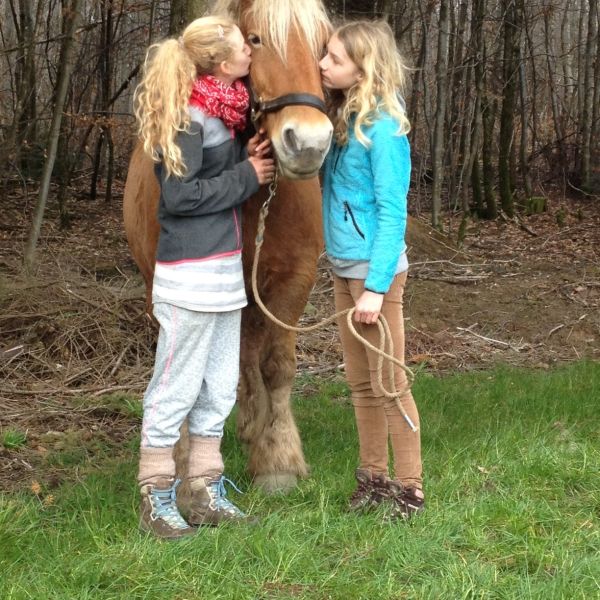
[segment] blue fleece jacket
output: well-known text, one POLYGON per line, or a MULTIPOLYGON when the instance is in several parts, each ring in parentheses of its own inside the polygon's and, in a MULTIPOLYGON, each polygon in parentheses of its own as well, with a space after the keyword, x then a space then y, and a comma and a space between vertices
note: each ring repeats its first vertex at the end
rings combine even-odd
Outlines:
POLYGON ((352 121, 349 128, 349 138, 346 145, 340 146, 334 143, 325 160, 323 179, 323 217, 324 235, 327 254, 333 258, 370 262, 365 288, 378 293, 386 293, 392 283, 400 255, 407 248, 404 240, 407 217, 407 196, 410 180, 410 149, 406 135, 397 136, 398 124, 388 113, 381 113, 372 125, 363 127, 363 132, 371 142, 368 149, 356 139, 352 121))

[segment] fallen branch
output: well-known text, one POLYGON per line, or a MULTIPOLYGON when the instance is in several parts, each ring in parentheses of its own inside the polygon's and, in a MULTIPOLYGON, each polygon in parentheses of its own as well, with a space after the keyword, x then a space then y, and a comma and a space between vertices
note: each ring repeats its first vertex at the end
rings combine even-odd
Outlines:
POLYGON ((458 330, 466 332, 474 336, 487 342, 500 345, 500 346, 509 348, 517 352, 519 352, 528 345, 523 346, 520 348, 514 346, 510 343, 480 335, 474 332, 469 328, 457 327, 458 330))
POLYGON ((133 322, 130 317, 123 313, 118 313, 114 311, 109 308, 84 297, 67 288, 59 288, 64 292, 69 294, 81 301, 88 304, 93 307, 107 312, 111 314, 119 319, 123 319, 131 323, 133 322))
POLYGON ((561 329, 565 327, 565 324, 561 324, 557 326, 550 330, 546 337, 547 340, 552 334, 561 329))

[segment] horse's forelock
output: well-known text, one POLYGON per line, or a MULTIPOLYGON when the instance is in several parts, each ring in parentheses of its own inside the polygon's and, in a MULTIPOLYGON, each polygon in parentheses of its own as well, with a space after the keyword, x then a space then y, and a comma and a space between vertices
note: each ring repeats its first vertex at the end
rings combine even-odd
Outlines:
MULTIPOLYGON (((261 35, 268 38, 268 41, 285 62, 288 39, 288 33, 291 27, 296 27, 306 41, 315 59, 319 57, 324 41, 325 32, 332 27, 321 0, 253 0, 246 16, 253 20, 261 35)), ((241 19, 240 10, 240 0, 217 0, 212 12, 225 13, 237 19, 241 19)))

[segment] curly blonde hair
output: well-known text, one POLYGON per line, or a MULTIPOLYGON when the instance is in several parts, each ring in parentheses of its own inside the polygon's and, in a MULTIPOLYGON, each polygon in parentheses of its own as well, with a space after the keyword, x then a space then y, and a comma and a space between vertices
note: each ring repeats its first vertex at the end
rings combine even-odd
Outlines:
POLYGON ((362 78, 344 93, 339 90, 333 90, 329 97, 330 117, 334 125, 334 136, 337 143, 343 145, 347 144, 351 117, 355 114, 354 129, 356 137, 367 148, 370 142, 361 129, 363 125, 367 126, 372 124, 379 111, 387 111, 399 124, 398 135, 406 134, 410 129, 410 123, 406 115, 404 102, 401 95, 404 88, 407 70, 398 51, 392 28, 384 21, 370 21, 363 20, 346 23, 332 32, 342 43, 347 54, 361 72, 362 78))
POLYGON ((185 29, 179 38, 171 38, 150 46, 146 55, 142 80, 136 89, 134 97, 135 114, 138 124, 138 134, 143 143, 144 151, 156 162, 163 161, 168 175, 182 177, 186 170, 179 147, 174 140, 178 132, 188 130, 190 123, 188 103, 196 76, 213 73, 216 66, 230 57, 233 50, 229 39, 236 26, 229 18, 221 16, 209 16, 194 20, 185 29))

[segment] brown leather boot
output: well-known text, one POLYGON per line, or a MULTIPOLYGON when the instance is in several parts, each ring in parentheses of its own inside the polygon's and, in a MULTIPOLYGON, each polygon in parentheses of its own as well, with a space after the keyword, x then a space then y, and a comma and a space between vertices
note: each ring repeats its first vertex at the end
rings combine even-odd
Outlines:
POLYGON ((425 499, 417 495, 417 489, 413 487, 409 488, 405 487, 401 482, 394 480, 388 480, 387 485, 389 492, 389 497, 392 505, 389 514, 390 519, 400 518, 403 519, 409 519, 416 514, 423 511, 425 507, 425 499))
POLYGON ((191 499, 188 517, 188 522, 193 525, 203 525, 216 526, 222 523, 232 522, 253 524, 258 520, 254 517, 249 517, 226 497, 225 481, 229 483, 239 492, 239 491, 231 481, 223 476, 213 479, 198 477, 190 480, 191 499))
POLYGON ((183 518, 179 512, 176 502, 176 491, 180 482, 167 479, 158 479, 155 484, 146 484, 141 487, 141 502, 139 527, 141 531, 151 533, 160 538, 171 540, 179 539, 196 533, 196 529, 190 526, 183 518))
POLYGON ((355 472, 355 476, 357 481, 357 486, 350 498, 348 508, 350 511, 359 512, 365 511, 373 508, 379 505, 383 500, 389 496, 389 491, 387 487, 387 477, 383 474, 373 474, 370 469, 357 468, 355 472))

